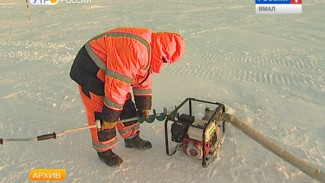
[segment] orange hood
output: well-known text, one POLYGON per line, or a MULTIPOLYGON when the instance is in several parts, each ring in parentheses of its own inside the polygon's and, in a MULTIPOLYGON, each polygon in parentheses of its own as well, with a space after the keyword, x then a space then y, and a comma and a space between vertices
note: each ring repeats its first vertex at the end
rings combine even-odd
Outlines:
POLYGON ((163 65, 163 58, 168 62, 166 63, 172 64, 176 62, 183 56, 185 49, 185 43, 183 38, 181 35, 174 33, 161 32, 159 33, 153 33, 152 44, 152 52, 151 67, 153 72, 158 73, 159 73, 161 68, 163 65))

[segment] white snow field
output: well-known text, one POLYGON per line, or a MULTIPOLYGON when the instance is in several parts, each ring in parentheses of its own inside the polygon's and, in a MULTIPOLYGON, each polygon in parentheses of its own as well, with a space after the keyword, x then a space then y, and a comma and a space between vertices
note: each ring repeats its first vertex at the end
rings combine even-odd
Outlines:
MULTIPOLYGON (((25 0, 0 0, 0 138, 27 138, 86 125, 86 114, 75 83, 69 77, 71 64, 80 47, 90 38, 107 30, 121 26, 144 27, 157 31, 178 32, 184 36, 187 48, 183 59, 174 65, 165 67, 159 75, 153 75, 153 108, 160 112, 164 106, 171 110, 186 98, 190 97, 224 103, 230 112, 297 156, 324 171, 325 165, 325 2, 321 0, 304 0, 302 14, 292 15, 255 15, 255 1, 223 0, 218 1, 212 0, 201 1, 191 0, 129 0, 93 0, 88 4, 75 4, 61 3, 51 6, 30 6, 31 22, 28 22, 25 0)), ((35 142, 10 142, 0 145, 0 183, 14 183, 29 182, 29 172, 34 169, 66 169, 66 179, 61 182, 164 183, 208 183, 216 182, 231 183, 235 182, 264 183, 307 183, 316 181, 268 151, 231 125, 227 125, 226 138, 218 158, 208 168, 202 168, 200 161, 189 158, 181 151, 172 156, 167 156, 165 150, 164 123, 157 121, 151 124, 143 124, 141 128, 141 137, 152 140, 153 148, 143 152, 125 148, 123 140, 119 137, 120 142, 114 151, 123 158, 124 162, 120 168, 110 168, 99 160, 91 145, 90 132, 87 130, 66 135, 57 139, 35 142)))

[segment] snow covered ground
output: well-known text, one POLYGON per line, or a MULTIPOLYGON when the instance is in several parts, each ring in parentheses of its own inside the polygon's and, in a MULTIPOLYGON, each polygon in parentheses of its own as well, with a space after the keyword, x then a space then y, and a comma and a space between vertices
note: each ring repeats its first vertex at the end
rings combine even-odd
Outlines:
MULTIPOLYGON (((70 80, 69 73, 72 61, 81 46, 90 38, 109 29, 121 26, 147 27, 155 31, 173 31, 181 33, 185 37, 187 47, 185 55, 181 61, 172 66, 166 66, 160 75, 155 75, 153 79, 153 107, 159 112, 165 107, 171 109, 187 97, 191 97, 224 103, 230 111, 253 127, 293 153, 324 171, 325 167, 325 16, 325 2, 318 0, 303 1, 303 13, 296 15, 256 15, 254 1, 223 0, 219 1, 171 0, 160 1, 146 0, 125 1, 121 0, 92 0, 92 4, 58 4, 54 6, 31 6, 32 21, 28 22, 25 0, 0 0, 0 138, 25 138, 81 126, 86 124, 86 115, 75 83, 70 80)), ((164 130, 163 122, 142 125, 142 137, 152 140, 153 148, 144 152, 124 148, 123 139, 114 151, 125 160, 120 168, 109 168, 100 161, 91 146, 90 133, 86 131, 70 134, 56 140, 33 142, 12 142, 0 146, 0 183, 29 182, 29 173, 34 168, 66 168, 67 176, 63 182, 154 182, 158 183, 218 182, 230 183, 235 182, 269 183, 278 182, 294 183, 317 182, 311 178, 277 157, 228 124, 226 139, 220 153, 220 157, 207 168, 202 168, 200 162, 189 158, 180 152, 170 157, 165 154, 164 130)))

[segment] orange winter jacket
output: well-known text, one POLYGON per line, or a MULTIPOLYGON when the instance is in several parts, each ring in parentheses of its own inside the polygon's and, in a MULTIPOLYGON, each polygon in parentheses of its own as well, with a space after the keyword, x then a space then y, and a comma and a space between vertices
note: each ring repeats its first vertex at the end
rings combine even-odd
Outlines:
POLYGON ((95 37, 88 41, 79 52, 72 66, 70 74, 71 78, 80 84, 86 94, 90 91, 98 95, 104 96, 102 118, 107 121, 114 121, 118 120, 121 111, 126 100, 130 98, 129 92, 132 88, 138 110, 150 110, 152 94, 151 89, 151 82, 152 72, 159 73, 160 69, 164 63, 173 63, 179 60, 183 55, 185 48, 185 44, 183 38, 179 35, 175 33, 153 33, 150 29, 138 28, 118 28, 106 32, 95 37))

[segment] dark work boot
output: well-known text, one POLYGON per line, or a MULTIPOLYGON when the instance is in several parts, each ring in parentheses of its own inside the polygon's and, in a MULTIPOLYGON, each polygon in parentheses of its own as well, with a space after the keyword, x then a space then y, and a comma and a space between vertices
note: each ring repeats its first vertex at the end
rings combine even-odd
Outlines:
POLYGON ((118 165, 122 164, 123 160, 110 149, 110 150, 103 152, 97 152, 99 159, 108 165, 108 166, 113 167, 120 166, 118 165))
POLYGON ((149 141, 144 140, 139 137, 139 135, 136 135, 134 138, 130 139, 124 139, 125 141, 125 147, 130 148, 135 148, 140 150, 144 150, 149 149, 153 146, 152 145, 149 141))

